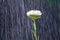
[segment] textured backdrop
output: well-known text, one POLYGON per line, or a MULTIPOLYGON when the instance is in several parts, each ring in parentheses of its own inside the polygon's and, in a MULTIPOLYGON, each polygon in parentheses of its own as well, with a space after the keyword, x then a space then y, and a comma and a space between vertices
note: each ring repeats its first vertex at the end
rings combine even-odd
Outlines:
POLYGON ((60 0, 0 0, 0 40, 34 40, 34 39, 33 35, 31 31, 33 28, 33 21, 29 18, 26 16, 26 12, 30 10, 34 10, 32 9, 36 10, 39 10, 43 13, 41 17, 41 19, 36 20, 37 26, 37 33, 40 37, 40 40, 60 40, 60 0))

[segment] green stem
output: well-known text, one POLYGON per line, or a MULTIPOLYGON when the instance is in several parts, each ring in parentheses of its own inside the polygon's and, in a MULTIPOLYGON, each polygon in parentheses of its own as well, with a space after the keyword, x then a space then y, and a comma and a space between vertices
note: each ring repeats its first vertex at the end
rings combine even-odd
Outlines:
POLYGON ((36 30, 36 23, 34 19, 34 25, 33 23, 34 27, 35 32, 36 30))
POLYGON ((39 36, 37 36, 36 28, 36 24, 35 20, 33 20, 34 22, 33 27, 34 25, 33 29, 34 28, 32 31, 35 38, 35 40, 39 40, 39 36))
POLYGON ((38 40, 37 36, 36 27, 36 23, 34 19, 34 31, 35 33, 34 34, 35 40, 38 40))

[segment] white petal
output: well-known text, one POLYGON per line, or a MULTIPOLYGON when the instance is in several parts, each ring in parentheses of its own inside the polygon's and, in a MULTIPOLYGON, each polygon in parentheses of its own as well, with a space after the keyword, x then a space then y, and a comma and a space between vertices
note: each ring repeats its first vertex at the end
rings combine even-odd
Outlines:
POLYGON ((27 12, 27 16, 34 15, 42 15, 41 11, 37 10, 31 10, 27 12))

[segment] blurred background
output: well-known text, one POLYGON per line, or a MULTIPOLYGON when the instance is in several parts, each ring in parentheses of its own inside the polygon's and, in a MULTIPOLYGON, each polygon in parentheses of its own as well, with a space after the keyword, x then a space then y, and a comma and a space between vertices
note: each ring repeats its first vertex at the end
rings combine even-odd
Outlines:
POLYGON ((39 35, 40 39, 41 40, 60 40, 60 0, 0 0, 0 40, 35 40, 33 35, 31 31, 33 28, 33 21, 29 18, 27 17, 26 12, 30 10, 39 10, 43 13, 42 14, 41 18, 36 20, 37 28, 37 35, 39 35))

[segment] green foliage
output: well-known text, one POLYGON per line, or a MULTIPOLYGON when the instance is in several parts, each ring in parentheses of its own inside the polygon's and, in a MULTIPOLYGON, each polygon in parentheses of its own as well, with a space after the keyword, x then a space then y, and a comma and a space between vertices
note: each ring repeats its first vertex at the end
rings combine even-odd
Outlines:
POLYGON ((53 6, 56 0, 47 0, 47 4, 51 7, 53 6))

